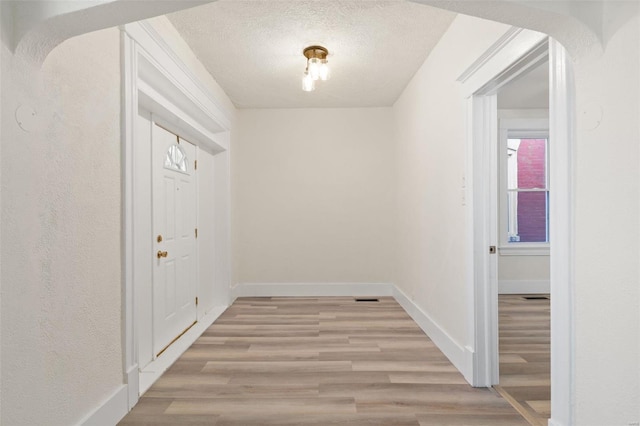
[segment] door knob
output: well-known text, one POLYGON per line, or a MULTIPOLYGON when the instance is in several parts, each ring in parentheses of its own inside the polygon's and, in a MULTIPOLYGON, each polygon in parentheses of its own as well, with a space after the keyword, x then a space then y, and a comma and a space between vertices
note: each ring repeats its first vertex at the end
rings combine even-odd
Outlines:
POLYGON ((158 251, 157 254, 157 258, 159 259, 164 257, 165 259, 168 255, 168 252, 166 251, 158 251))

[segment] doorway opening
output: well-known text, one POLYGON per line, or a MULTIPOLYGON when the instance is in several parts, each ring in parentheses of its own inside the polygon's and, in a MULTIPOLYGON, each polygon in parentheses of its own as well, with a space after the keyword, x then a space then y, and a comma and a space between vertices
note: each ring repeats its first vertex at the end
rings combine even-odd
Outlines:
MULTIPOLYGON (((548 61, 549 65, 549 144, 539 142, 548 152, 548 178, 554 189, 541 188, 536 197, 541 205, 543 200, 548 217, 547 236, 552 235, 553 247, 549 249, 549 295, 554 302, 551 308, 550 370, 551 382, 551 421, 560 424, 571 424, 574 375, 572 368, 573 324, 572 298, 573 290, 573 269, 572 226, 573 222, 572 175, 574 110, 572 73, 565 49, 557 42, 548 38, 542 34, 514 28, 511 34, 507 34, 493 51, 489 52, 460 77, 468 100, 469 121, 467 185, 470 189, 471 207, 468 214, 470 249, 468 253, 471 320, 468 336, 474 350, 471 357, 472 385, 489 387, 499 384, 498 283, 498 263, 497 248, 500 244, 500 224, 498 216, 498 166, 498 118, 497 93, 508 84, 548 61)), ((507 227, 502 233, 508 239, 510 231, 516 243, 517 230, 507 227)), ((534 135, 541 140, 546 138, 534 135)))
POLYGON ((554 142, 549 138, 549 58, 543 62, 529 68, 518 77, 500 88, 497 93, 498 138, 495 142, 497 147, 497 188, 492 189, 497 193, 498 245, 497 252, 499 371, 496 389, 532 424, 546 424, 550 415, 550 254, 552 243, 549 224, 549 197, 552 184, 549 177, 549 145, 554 142))

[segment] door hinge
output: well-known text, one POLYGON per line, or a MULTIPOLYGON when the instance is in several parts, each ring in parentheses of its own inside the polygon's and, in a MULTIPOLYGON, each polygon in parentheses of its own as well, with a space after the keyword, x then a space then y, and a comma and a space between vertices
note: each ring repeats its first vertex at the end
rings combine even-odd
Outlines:
POLYGON ((194 163, 194 170, 197 170, 197 160, 195 160, 194 163))
POLYGON ((198 297, 196 297, 195 300, 195 305, 198 306, 198 297))
POLYGON ((198 238, 198 230, 199 229, 195 228, 195 238, 198 238))

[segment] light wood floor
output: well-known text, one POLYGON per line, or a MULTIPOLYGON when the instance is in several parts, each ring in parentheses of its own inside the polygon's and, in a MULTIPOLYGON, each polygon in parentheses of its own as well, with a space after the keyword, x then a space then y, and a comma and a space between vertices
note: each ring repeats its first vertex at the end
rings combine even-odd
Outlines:
POLYGON ((546 425, 550 414, 550 300, 525 300, 523 295, 499 295, 499 324, 500 386, 495 388, 506 398, 534 425, 546 425))
POLYGON ((393 299, 385 297, 378 302, 356 302, 351 298, 242 298, 237 300, 147 392, 132 411, 122 420, 121 425, 351 425, 413 425, 502 425, 515 426, 528 424, 507 401, 491 389, 475 389, 469 386, 455 368, 393 299))

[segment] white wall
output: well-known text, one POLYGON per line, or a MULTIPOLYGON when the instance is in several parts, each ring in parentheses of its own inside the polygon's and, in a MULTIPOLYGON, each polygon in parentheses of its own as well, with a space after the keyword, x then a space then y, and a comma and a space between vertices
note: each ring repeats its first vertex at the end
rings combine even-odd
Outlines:
POLYGON ((498 294, 546 294, 550 293, 550 255, 534 255, 530 256, 520 255, 504 255, 500 254, 498 258, 498 294))
POLYGON ((121 285, 120 99, 119 34, 115 28, 96 32, 68 40, 53 51, 40 69, 22 61, 10 52, 8 39, 3 31, 1 59, 2 73, 2 233, 1 250, 2 272, 2 417, 0 423, 8 425, 63 425, 76 423, 122 384, 121 285), (18 126, 14 115, 20 104, 38 112, 28 133, 18 126))
POLYGON ((234 254, 236 283, 376 283, 393 281, 393 224, 395 179, 392 112, 390 108, 355 109, 293 109, 239 110, 238 115, 238 130, 233 137, 232 165, 234 254))
POLYGON ((521 281, 542 280, 549 280, 549 255, 535 255, 531 256, 519 255, 499 255, 499 269, 498 276, 499 280, 521 281))
POLYGON ((459 15, 414 77, 394 106, 396 134, 398 180, 397 184, 398 216, 398 231, 396 284, 460 347, 464 347, 467 334, 466 325, 469 314, 467 310, 465 209, 463 197, 463 183, 465 163, 465 102, 460 91, 461 85, 455 79, 508 29, 506 25, 459 15))
POLYGON ((590 50, 575 60, 577 116, 577 144, 575 162, 576 201, 575 210, 575 323, 576 425, 625 425, 640 422, 638 408, 640 404, 640 332, 638 318, 640 310, 640 229, 639 225, 640 209, 640 131, 639 127, 640 107, 640 22, 636 11, 635 17, 626 23, 608 42, 604 55, 590 50))

